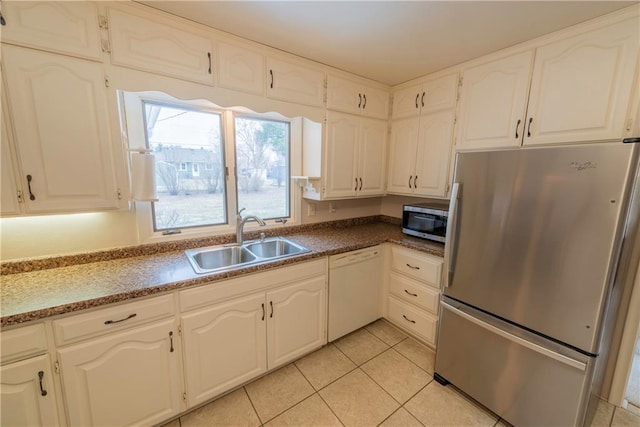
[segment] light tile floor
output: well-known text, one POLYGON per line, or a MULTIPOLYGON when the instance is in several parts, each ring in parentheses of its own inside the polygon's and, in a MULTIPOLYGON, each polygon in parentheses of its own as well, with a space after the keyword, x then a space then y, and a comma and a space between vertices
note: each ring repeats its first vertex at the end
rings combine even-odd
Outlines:
MULTIPOLYGON (((433 380, 434 352, 384 321, 379 320, 332 343, 301 359, 289 364, 171 422, 165 427, 244 426, 403 426, 509 426, 506 422, 450 386, 444 387, 433 380)), ((604 403, 598 410, 593 426, 640 426, 640 418, 622 409, 604 403)))

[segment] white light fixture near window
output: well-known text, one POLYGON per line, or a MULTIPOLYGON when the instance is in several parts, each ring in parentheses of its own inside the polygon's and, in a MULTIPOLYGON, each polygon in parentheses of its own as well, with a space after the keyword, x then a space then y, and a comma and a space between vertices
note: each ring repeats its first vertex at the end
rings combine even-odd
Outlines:
POLYGON ((131 166, 132 198, 135 201, 141 201, 154 202, 159 200, 156 193, 155 168, 155 156, 149 150, 143 149, 130 149, 131 166))

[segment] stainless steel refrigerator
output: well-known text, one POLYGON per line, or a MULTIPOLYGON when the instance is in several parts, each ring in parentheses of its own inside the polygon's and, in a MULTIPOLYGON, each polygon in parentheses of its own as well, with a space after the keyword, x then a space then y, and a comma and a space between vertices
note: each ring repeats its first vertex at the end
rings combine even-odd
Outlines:
POLYGON ((444 384, 451 383, 514 425, 567 426, 583 424, 601 346, 605 315, 625 235, 630 226, 629 211, 637 174, 637 154, 632 144, 610 143, 590 145, 461 153, 457 154, 445 250, 445 286, 442 300, 435 371, 437 380, 444 384))

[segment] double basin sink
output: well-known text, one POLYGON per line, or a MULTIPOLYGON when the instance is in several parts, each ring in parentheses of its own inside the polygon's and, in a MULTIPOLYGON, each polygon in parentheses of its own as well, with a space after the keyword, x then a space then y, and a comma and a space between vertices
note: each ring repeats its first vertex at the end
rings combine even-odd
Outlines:
POLYGON ((310 252, 310 250, 287 239, 280 237, 276 237, 255 241, 248 241, 241 245, 226 245, 186 250, 185 253, 196 273, 206 273, 228 271, 252 265, 264 263, 299 254, 310 252))

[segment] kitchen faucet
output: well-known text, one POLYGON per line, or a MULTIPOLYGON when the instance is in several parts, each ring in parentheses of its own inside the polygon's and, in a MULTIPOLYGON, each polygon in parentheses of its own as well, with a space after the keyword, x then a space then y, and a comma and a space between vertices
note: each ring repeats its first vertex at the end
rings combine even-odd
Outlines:
POLYGON ((237 214, 236 219, 236 244, 241 245, 244 239, 243 236, 243 231, 245 223, 251 220, 256 220, 261 227, 266 225, 265 221, 261 218, 255 215, 248 215, 243 218, 242 213, 246 208, 242 208, 237 214))

